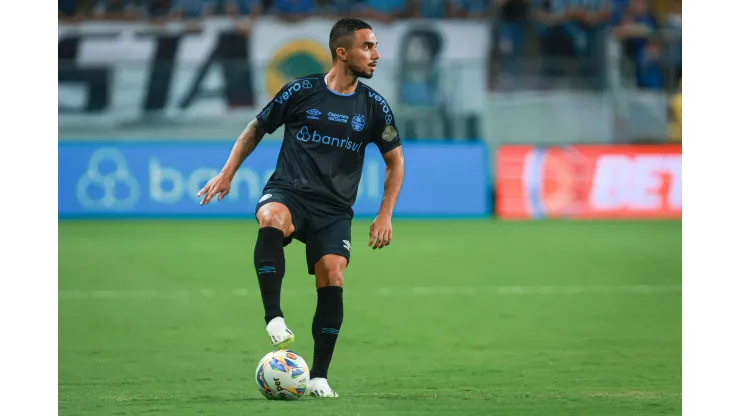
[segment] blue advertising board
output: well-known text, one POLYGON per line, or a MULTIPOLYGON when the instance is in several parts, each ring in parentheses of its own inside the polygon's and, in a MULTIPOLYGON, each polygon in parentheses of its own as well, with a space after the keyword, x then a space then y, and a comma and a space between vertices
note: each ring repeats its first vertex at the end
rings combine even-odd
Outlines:
MULTIPOLYGON (((240 168, 232 183, 230 194, 220 201, 214 200, 206 206, 200 206, 197 194, 209 179, 219 172, 231 150, 233 141, 197 141, 115 142, 59 141, 59 163, 58 202, 59 218, 191 217, 253 217, 255 207, 265 184, 275 168, 281 142, 262 142, 240 168)), ((485 143, 472 142, 466 143, 420 142, 404 144, 406 176, 394 215, 398 217, 483 217, 491 214, 490 179, 488 152, 485 143)), ((385 163, 377 149, 368 148, 354 210, 356 217, 371 217, 377 214, 383 194, 385 163)))

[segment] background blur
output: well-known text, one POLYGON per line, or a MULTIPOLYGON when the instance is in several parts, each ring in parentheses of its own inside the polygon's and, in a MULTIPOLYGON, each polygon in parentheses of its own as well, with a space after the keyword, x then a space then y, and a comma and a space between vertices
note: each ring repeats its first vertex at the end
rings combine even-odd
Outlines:
MULTIPOLYGON (((528 153, 512 156, 503 145, 555 145, 540 160, 544 174, 568 189, 568 199, 585 199, 594 160, 565 145, 681 143, 681 1, 533 0, 425 0, 312 1, 308 0, 251 1, 245 0, 122 1, 59 1, 59 132, 63 167, 71 176, 60 181, 74 187, 84 169, 91 172, 108 160, 112 167, 140 142, 160 141, 145 152, 155 155, 176 148, 193 155, 182 141, 210 141, 214 159, 192 161, 192 156, 179 156, 174 166, 127 159, 127 163, 149 164, 155 173, 149 201, 132 182, 107 192, 94 174, 81 198, 68 199, 62 194, 60 211, 64 215, 119 213, 189 213, 179 202, 222 163, 224 144, 214 142, 233 139, 285 82, 302 75, 329 69, 328 32, 339 15, 364 17, 374 25, 380 42, 381 67, 370 83, 393 107, 405 143, 477 143, 488 149, 488 163, 472 175, 480 180, 482 168, 491 184, 511 176, 510 166, 497 178, 498 160, 513 160, 515 176, 519 174, 518 159, 526 174, 528 153), (97 144, 67 155, 67 140, 131 142, 93 154, 97 144), (102 199, 105 192, 132 205, 127 208, 111 201, 91 202, 86 199, 102 199), (564 175, 575 178, 566 182, 556 178, 564 175), (544 172, 558 168, 559 175, 544 172)), ((380 200, 383 170, 371 156, 361 190, 370 210, 380 200)), ((253 203, 272 161, 253 167, 248 161, 243 178, 253 203)), ((409 214, 471 214, 473 210, 426 210, 400 210, 409 214)), ((426 162, 418 168, 424 177, 440 170, 426 162)), ((282 128, 269 137, 277 144, 282 138, 282 128)), ((133 168, 131 175, 137 178, 145 173, 133 168)), ((440 204, 443 197, 419 205, 440 204)))
POLYGON ((282 80, 328 67, 328 29, 338 16, 350 15, 370 19, 382 40, 382 69, 370 83, 385 95, 403 122, 404 138, 457 140, 482 139, 494 145, 505 143, 621 143, 633 141, 680 139, 680 133, 672 131, 672 124, 681 119, 671 100, 680 89, 681 67, 681 2, 676 0, 374 0, 360 1, 340 0, 150 0, 59 0, 59 83, 60 135, 65 136, 185 137, 192 138, 232 137, 249 116, 270 97, 282 80))
MULTIPOLYGON (((279 152, 283 129, 266 138, 240 169, 228 198, 201 208, 195 194, 221 168, 236 137, 283 84, 296 77, 330 68, 328 34, 339 16, 363 17, 375 28, 381 59, 374 78, 365 81, 385 98, 396 114, 406 156, 406 179, 394 220, 394 245, 377 253, 363 247, 367 230, 382 198, 384 165, 376 149, 369 147, 355 211, 352 264, 348 270, 345 318, 333 376, 348 405, 362 414, 488 412, 492 406, 506 414, 611 414, 620 409, 638 414, 680 413, 681 341, 681 1, 667 0, 59 0, 59 164, 60 410, 66 414, 183 413, 220 406, 222 414, 265 409, 249 373, 270 346, 262 338, 261 307, 250 267, 255 234, 254 208, 279 152), (424 351, 424 370, 398 356, 398 350, 424 351), (390 338, 377 341, 378 330, 390 338)), ((310 319, 315 297, 299 244, 287 249, 286 309, 298 338, 297 351, 310 358, 310 319)), ((310 402, 327 415, 335 410, 310 402)))

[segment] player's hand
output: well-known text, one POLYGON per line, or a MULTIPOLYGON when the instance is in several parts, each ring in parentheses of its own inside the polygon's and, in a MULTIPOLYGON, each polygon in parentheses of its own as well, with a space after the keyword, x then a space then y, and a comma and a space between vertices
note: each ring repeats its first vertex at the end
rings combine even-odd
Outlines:
POLYGON ((207 182, 207 184, 198 192, 197 197, 199 198, 204 195, 206 196, 201 200, 200 205, 208 204, 214 196, 219 195, 217 200, 221 200, 229 193, 231 184, 231 178, 222 172, 207 182))
POLYGON ((370 226, 370 241, 368 245, 374 249, 380 249, 389 245, 390 245, 392 238, 392 229, 390 216, 378 215, 370 226))

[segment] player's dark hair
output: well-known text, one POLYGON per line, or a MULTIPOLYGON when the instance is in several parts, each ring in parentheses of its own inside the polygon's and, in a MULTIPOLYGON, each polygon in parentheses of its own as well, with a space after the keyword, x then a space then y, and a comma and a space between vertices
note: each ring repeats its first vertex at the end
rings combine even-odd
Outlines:
POLYGON ((329 46, 331 51, 331 55, 333 60, 337 59, 336 50, 339 47, 347 48, 351 47, 353 36, 355 31, 363 29, 368 29, 372 30, 371 26, 363 20, 355 18, 343 18, 335 23, 330 33, 329 46))

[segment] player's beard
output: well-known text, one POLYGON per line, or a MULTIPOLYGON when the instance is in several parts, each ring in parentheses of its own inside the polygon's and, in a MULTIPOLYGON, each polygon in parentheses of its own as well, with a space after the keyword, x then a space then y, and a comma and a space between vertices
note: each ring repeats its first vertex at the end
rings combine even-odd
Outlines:
POLYGON ((364 71, 360 69, 353 65, 350 65, 349 68, 353 75, 354 76, 358 78, 363 78, 368 79, 372 78, 373 74, 373 72, 366 70, 364 71))

